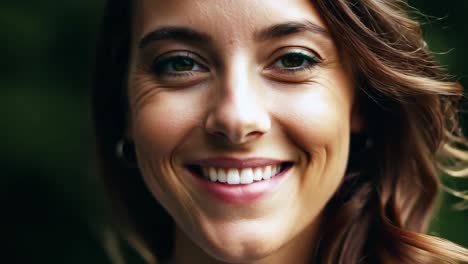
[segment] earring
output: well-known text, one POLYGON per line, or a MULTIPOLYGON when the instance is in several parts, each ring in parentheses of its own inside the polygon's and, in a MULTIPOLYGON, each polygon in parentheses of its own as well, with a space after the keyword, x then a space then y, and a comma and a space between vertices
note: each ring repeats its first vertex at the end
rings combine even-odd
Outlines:
POLYGON ((125 165, 132 167, 136 166, 136 155, 134 143, 126 139, 120 139, 116 144, 115 149, 116 155, 118 159, 122 161, 125 165))

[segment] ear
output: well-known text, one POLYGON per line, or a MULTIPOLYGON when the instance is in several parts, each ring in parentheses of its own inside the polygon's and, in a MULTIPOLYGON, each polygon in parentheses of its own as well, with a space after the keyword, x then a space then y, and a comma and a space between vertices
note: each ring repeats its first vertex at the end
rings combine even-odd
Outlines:
POLYGON ((350 127, 352 133, 361 133, 365 130, 367 125, 366 124, 362 110, 359 97, 355 97, 351 112, 351 116, 350 127))

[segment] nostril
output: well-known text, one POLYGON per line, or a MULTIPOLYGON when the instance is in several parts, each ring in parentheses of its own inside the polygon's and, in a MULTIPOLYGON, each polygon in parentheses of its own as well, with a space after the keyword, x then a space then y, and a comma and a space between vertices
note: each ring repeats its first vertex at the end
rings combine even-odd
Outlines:
POLYGON ((219 131, 215 131, 217 132, 212 133, 213 135, 224 139, 229 139, 228 135, 227 135, 224 133, 219 131))
POLYGON ((254 131, 249 133, 248 132, 247 137, 258 137, 262 135, 263 133, 258 131, 254 131))
POLYGON ((228 112, 226 109, 223 114, 218 111, 210 113, 205 121, 205 131, 212 136, 212 139, 225 141, 231 144, 243 144, 258 139, 270 130, 271 124, 268 115, 258 114, 248 117, 244 115, 236 114, 236 111, 228 112))

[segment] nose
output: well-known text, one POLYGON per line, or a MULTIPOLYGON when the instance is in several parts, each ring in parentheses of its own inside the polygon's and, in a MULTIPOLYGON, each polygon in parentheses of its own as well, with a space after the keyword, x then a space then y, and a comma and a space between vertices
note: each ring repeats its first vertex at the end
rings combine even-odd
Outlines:
POLYGON ((255 87, 254 80, 244 69, 248 67, 238 67, 239 70, 234 70, 224 78, 220 78, 220 84, 214 87, 215 91, 212 100, 212 104, 205 121, 205 128, 208 133, 216 137, 219 137, 233 144, 242 144, 250 142, 258 138, 267 133, 271 128, 271 122, 269 114, 262 99, 260 94, 261 90, 255 87))

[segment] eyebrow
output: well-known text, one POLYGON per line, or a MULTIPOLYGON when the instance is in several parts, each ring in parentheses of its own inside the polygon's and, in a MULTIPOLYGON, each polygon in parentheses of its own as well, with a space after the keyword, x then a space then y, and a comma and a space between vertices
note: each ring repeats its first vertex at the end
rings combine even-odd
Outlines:
MULTIPOLYGON (((145 35, 139 42, 139 48, 142 49, 152 42, 166 40, 173 40, 182 42, 197 43, 203 43, 211 40, 209 35, 195 30, 188 27, 174 26, 163 26, 145 35)), ((305 32, 309 32, 320 35, 329 39, 331 38, 329 32, 324 28, 316 24, 309 21, 302 22, 287 22, 273 25, 259 31, 254 34, 254 39, 259 42, 263 42, 269 40, 283 37, 294 34, 305 32)))
POLYGON ((287 22, 273 25, 264 29, 263 29, 255 34, 255 40, 262 42, 267 40, 279 38, 298 33, 309 32, 320 35, 328 39, 331 39, 330 33, 324 28, 310 21, 306 21, 302 22, 287 22))
POLYGON ((199 32, 187 27, 169 26, 164 26, 153 31, 147 34, 140 40, 139 44, 139 48, 142 49, 146 46, 152 42, 156 41, 167 40, 174 40, 184 42, 189 42, 196 43, 205 42, 210 40, 210 37, 206 34, 199 32))

